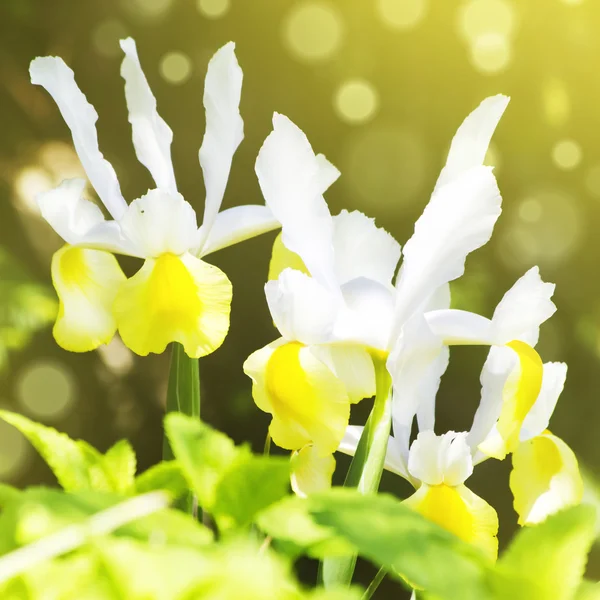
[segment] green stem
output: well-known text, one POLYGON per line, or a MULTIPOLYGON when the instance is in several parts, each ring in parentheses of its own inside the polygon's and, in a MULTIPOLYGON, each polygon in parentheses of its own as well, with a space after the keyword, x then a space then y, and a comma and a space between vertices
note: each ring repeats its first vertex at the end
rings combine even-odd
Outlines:
MULTIPOLYGON (((345 487, 355 487, 363 494, 375 493, 379 486, 384 466, 391 426, 391 397, 392 393, 391 379, 383 360, 375 360, 376 376, 376 395, 373 408, 364 429, 344 483, 345 487)), ((356 564, 357 555, 325 558, 322 564, 321 575, 325 587, 344 585, 350 585, 356 564)))
POLYGON ((271 438, 270 433, 267 433, 265 440, 264 449, 264 455, 270 455, 271 443, 271 438))
MULTIPOLYGON (((180 343, 173 343, 171 351, 171 361, 167 393, 166 412, 177 412, 200 419, 200 406, 201 402, 200 391, 199 360, 188 357, 180 343)), ((191 493, 183 501, 181 507, 191 514, 196 515, 198 511, 196 500, 191 493)), ((163 460, 172 460, 174 457, 166 436, 163 439, 163 460)))
POLYGON ((369 585, 362 597, 362 600, 370 600, 377 589, 385 577, 387 573, 384 567, 381 567, 369 585))

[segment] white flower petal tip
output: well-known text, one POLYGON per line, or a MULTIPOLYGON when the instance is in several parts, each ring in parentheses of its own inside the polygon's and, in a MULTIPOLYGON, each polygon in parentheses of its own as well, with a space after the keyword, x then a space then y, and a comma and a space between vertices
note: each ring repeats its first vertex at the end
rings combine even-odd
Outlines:
POLYGON ((473 464, 470 449, 466 441, 467 432, 456 433, 452 431, 439 436, 432 431, 425 431, 418 434, 410 449, 408 464, 408 471, 412 477, 430 486, 445 484, 451 486, 455 486, 463 484, 473 472, 473 464))
POLYGON ((583 495, 583 483, 575 454, 561 439, 548 432, 521 443, 513 455, 513 468, 510 478, 510 488, 513 493, 515 510, 519 516, 519 525, 529 525, 539 523, 555 512, 581 502, 583 495))

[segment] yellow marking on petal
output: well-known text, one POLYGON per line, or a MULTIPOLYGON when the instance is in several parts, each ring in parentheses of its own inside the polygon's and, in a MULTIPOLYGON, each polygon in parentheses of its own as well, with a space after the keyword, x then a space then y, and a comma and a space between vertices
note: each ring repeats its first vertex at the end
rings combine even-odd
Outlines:
POLYGON ((580 503, 583 495, 583 483, 575 454, 561 439, 549 433, 545 433, 520 444, 513 454, 513 468, 510 478, 510 486, 513 493, 515 510, 519 516, 519 525, 526 525, 538 523, 544 520, 550 515, 564 508, 580 503))
POLYGON ((300 271, 308 275, 311 275, 300 256, 286 248, 282 240, 282 233, 279 233, 274 242, 272 252, 269 268, 268 280, 276 280, 284 269, 291 268, 300 271))
POLYGON ((322 457, 315 445, 308 445, 298 451, 294 452, 291 458, 291 486, 294 492, 299 496, 304 497, 330 488, 333 475, 336 465, 335 457, 331 453, 322 457))
POLYGON ((66 350, 77 352, 90 351, 111 340, 116 330, 116 322, 112 312, 113 302, 121 286, 125 282, 126 278, 114 256, 108 252, 81 248, 66 245, 54 254, 51 269, 53 283, 60 301, 57 319, 53 329, 54 336, 58 344, 66 350))
POLYGON ((509 380, 503 392, 503 404, 497 426, 497 434, 479 445, 479 449, 486 455, 502 460, 509 453, 514 451, 518 445, 520 432, 525 419, 538 397, 541 389, 543 376, 543 363, 538 353, 529 345, 520 341, 512 341, 506 345, 518 355, 520 372, 516 381, 509 380))
POLYGON ((137 354, 162 353, 170 342, 180 342, 189 356, 196 358, 209 354, 218 348, 225 338, 229 327, 229 316, 232 293, 231 284, 226 275, 218 268, 188 254, 178 256, 167 253, 155 259, 148 259, 140 270, 124 284, 115 302, 115 313, 120 334, 125 344, 137 354))
POLYGON ((455 486, 450 486, 443 484, 432 486, 423 483, 416 493, 404 501, 407 505, 427 518, 455 535, 464 541, 480 548, 493 560, 497 558, 498 544, 497 538, 498 526, 498 520, 496 512, 490 505, 463 485, 455 486))
POLYGON ((343 384, 326 365, 314 356, 308 348, 297 342, 291 342, 278 347, 271 355, 266 366, 264 384, 273 418, 270 428, 270 433, 275 443, 283 448, 295 450, 313 442, 318 447, 321 455, 334 453, 342 439, 349 420, 350 400, 343 384))

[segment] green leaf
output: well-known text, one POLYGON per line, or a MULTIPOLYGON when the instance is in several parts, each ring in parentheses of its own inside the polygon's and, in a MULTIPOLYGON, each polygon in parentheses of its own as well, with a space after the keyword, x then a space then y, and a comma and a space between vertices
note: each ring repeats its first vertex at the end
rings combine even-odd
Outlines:
POLYGON ((137 464, 136 456, 130 444, 127 440, 120 440, 107 451, 102 460, 106 472, 111 479, 113 491, 125 493, 131 491, 135 485, 135 476, 137 464))
POLYGON ((494 582, 494 586, 497 598, 510 598, 514 600, 569 600, 573 598, 582 580, 589 551, 595 537, 596 511, 590 506, 578 506, 553 515, 539 525, 522 529, 498 562, 494 582))
POLYGON ((124 441, 118 442, 104 456, 84 440, 74 440, 50 427, 34 422, 21 415, 7 411, 0 411, 0 418, 12 425, 22 433, 36 449, 51 469, 60 485, 67 491, 78 491, 93 490, 109 492, 125 492, 133 489, 136 464, 135 456, 128 442, 124 441))
POLYGON ((588 581, 584 581, 579 587, 575 596, 575 600, 600 600, 600 583, 588 581))
POLYGON ((194 418, 177 413, 170 413, 165 420, 165 427, 170 444, 176 458, 189 484, 197 495, 200 505, 207 510, 211 510, 215 502, 217 487, 222 477, 236 459, 238 455, 238 450, 231 439, 202 422, 194 418))
POLYGON ((178 498, 188 491, 188 483, 177 461, 165 461, 155 465, 137 477, 135 481, 135 486, 137 493, 145 493, 158 490, 164 490, 169 492, 175 499, 178 498))
POLYGON ((463 542, 457 537, 416 513, 391 496, 383 495, 364 496, 352 490, 338 488, 309 498, 310 511, 318 524, 332 529, 335 534, 344 538, 358 549, 358 553, 380 566, 402 581, 406 580, 432 594, 445 599, 455 599, 459 589, 461 600, 482 600, 491 598, 489 581, 492 565, 476 548, 463 542))
POLYGON ((4 250, 0 248, 0 368, 5 366, 8 354, 12 350, 19 350, 28 344, 33 334, 51 323, 56 317, 58 304, 51 288, 34 282, 30 276, 17 261, 4 250))
POLYGON ((266 508, 286 496, 289 490, 290 463, 288 458, 261 456, 254 456, 248 452, 240 451, 240 456, 223 475, 217 486, 213 511, 221 530, 235 526, 242 527, 250 524, 258 512, 266 508))

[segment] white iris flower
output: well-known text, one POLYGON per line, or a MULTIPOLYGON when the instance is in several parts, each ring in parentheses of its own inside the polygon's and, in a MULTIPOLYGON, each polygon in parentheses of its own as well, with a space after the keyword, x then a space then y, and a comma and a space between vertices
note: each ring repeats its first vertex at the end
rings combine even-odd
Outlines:
POLYGON ((38 200, 42 215, 67 244, 52 257, 52 278, 60 300, 60 311, 53 331, 57 342, 66 349, 78 352, 88 351, 110 341, 117 329, 128 348, 141 355, 163 352, 169 342, 180 341, 189 357, 200 357, 218 349, 227 334, 232 291, 230 282, 224 272, 202 260, 210 253, 279 226, 266 206, 241 206, 219 212, 229 175, 233 156, 243 138, 243 122, 239 113, 242 73, 235 56, 233 43, 225 44, 210 61, 205 84, 206 131, 199 155, 206 192, 203 223, 198 228, 195 210, 178 192, 171 157, 172 131, 158 114, 155 100, 140 65, 134 40, 128 38, 120 43, 125 54, 121 69, 136 155, 153 177, 156 187, 128 205, 122 195, 115 171, 99 150, 96 128, 97 114, 75 83, 73 71, 58 57, 35 58, 30 67, 31 81, 45 88, 53 97, 71 131, 75 147, 89 180, 112 219, 106 220, 100 208, 83 197, 86 181, 68 179, 55 189, 41 195, 38 200), (127 280, 112 252, 144 259, 144 266, 132 277, 127 280))

